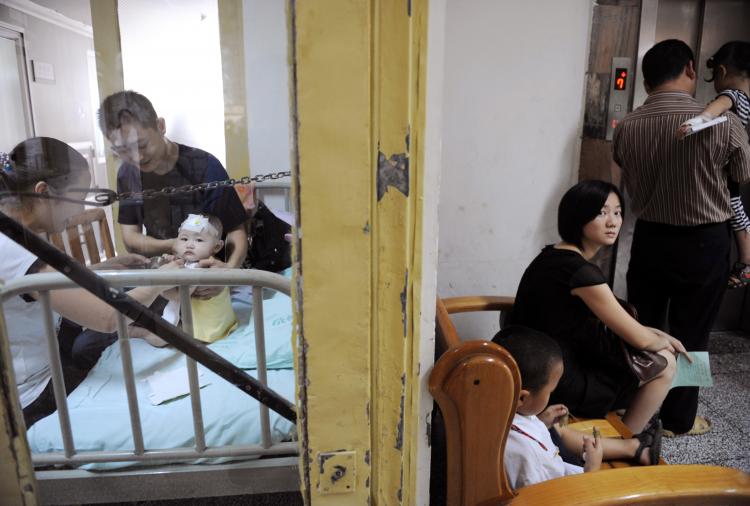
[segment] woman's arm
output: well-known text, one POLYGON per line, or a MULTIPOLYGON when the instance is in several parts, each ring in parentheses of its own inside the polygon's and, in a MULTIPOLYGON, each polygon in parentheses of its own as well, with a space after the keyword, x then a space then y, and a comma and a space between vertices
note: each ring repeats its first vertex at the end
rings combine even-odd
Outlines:
MULTIPOLYGON (((59 314, 85 327, 101 332, 110 333, 117 330, 117 323, 116 310, 86 290, 81 288, 72 289, 54 290, 49 292, 52 309, 59 314)), ((138 287, 128 292, 128 295, 144 305, 149 305, 163 291, 169 287, 138 287)), ((38 272, 57 272, 49 266, 42 267, 38 272)), ((179 266, 177 262, 171 262, 161 268, 175 268, 179 266)), ((38 294, 30 294, 38 300, 38 294)))
POLYGON ((575 288, 570 293, 579 297, 594 314, 598 318, 616 334, 636 349, 643 350, 657 351, 664 349, 675 350, 666 334, 659 335, 641 324, 627 313, 618 302, 608 285, 604 283, 597 285, 575 288))

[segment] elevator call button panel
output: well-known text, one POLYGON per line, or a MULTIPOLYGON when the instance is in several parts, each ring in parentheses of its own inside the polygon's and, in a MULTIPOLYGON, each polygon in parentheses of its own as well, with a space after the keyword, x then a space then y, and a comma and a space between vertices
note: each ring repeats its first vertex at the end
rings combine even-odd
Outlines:
POLYGON ((628 112, 628 107, 632 80, 630 79, 632 59, 628 57, 616 57, 612 58, 611 84, 609 92, 606 138, 608 140, 612 140, 613 133, 619 121, 623 119, 628 112))

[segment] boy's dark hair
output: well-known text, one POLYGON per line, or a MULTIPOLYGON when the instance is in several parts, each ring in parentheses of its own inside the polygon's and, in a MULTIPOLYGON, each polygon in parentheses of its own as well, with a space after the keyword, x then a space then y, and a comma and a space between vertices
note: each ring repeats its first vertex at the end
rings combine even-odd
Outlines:
POLYGON ((145 96, 133 91, 129 90, 115 93, 105 98, 98 112, 99 126, 104 135, 108 136, 111 132, 120 128, 124 122, 128 122, 135 121, 144 127, 157 128, 157 123, 158 117, 152 103, 145 96))
POLYGON ((4 167, 0 167, 0 188, 9 191, 25 191, 34 186, 37 182, 44 181, 54 190, 63 191, 84 172, 89 172, 89 166, 84 156, 67 144, 57 139, 48 137, 34 137, 21 142, 8 154, 10 164, 4 167))
POLYGON ((644 56, 642 63, 642 69, 644 81, 648 88, 653 88, 678 77, 683 71, 690 61, 694 61, 694 55, 692 50, 685 42, 675 39, 669 39, 658 43, 648 50, 644 56))
POLYGON ((564 241, 582 248, 583 228, 600 213, 610 193, 615 193, 619 198, 622 211, 624 216, 624 205, 621 193, 615 185, 604 181, 596 180, 587 180, 578 183, 567 191, 561 199, 558 210, 558 231, 560 236, 564 241))
POLYGON ((562 360, 562 352, 558 343, 546 334, 530 328, 518 325, 513 325, 501 330, 493 337, 492 341, 506 349, 514 359, 519 368, 522 384, 522 388, 532 393, 537 391, 548 383, 551 367, 557 362, 562 360))
POLYGON ((712 70, 712 75, 710 79, 706 79, 707 82, 712 82, 716 76, 716 71, 720 65, 724 65, 730 75, 740 75, 746 77, 750 77, 750 43, 742 41, 732 41, 726 43, 711 57, 706 62, 707 67, 712 70))

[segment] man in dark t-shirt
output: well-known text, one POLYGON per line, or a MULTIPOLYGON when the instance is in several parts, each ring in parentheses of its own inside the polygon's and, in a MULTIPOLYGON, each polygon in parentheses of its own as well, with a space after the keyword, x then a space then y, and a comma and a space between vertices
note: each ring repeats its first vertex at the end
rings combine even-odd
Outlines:
MULTIPOLYGON (((123 162, 118 171, 117 182, 118 192, 137 192, 226 180, 229 176, 217 158, 205 151, 176 143, 165 137, 165 120, 158 117, 150 101, 144 96, 132 91, 122 91, 105 98, 99 111, 100 128, 111 144, 111 149, 123 162)), ((247 250, 246 216, 245 211, 234 189, 229 187, 188 193, 180 193, 145 199, 130 199, 121 202, 118 219, 124 243, 128 251, 148 256, 170 253, 180 224, 189 213, 204 213, 217 216, 222 222, 228 255, 221 251, 218 256, 222 260, 213 266, 239 267, 245 258, 247 250)))

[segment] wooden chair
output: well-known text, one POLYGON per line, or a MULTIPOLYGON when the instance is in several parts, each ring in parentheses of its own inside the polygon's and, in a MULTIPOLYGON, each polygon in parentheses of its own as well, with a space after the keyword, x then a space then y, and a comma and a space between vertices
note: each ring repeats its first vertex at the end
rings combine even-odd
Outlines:
POLYGON ((659 466, 618 468, 557 479, 512 491, 504 470, 503 455, 520 388, 520 376, 514 360, 503 348, 488 341, 460 341, 450 318, 451 313, 483 310, 506 311, 512 308, 513 299, 509 297, 462 297, 437 301, 436 330, 439 348, 445 348, 430 374, 429 387, 444 418, 447 450, 447 477, 446 504, 450 506, 468 506, 502 504, 525 505, 554 504, 598 505, 627 504, 750 504, 750 476, 737 470, 711 466, 659 466))
MULTIPOLYGON (((70 255, 83 264, 87 264, 83 249, 84 245, 89 256, 89 264, 94 264, 115 256, 114 247, 105 212, 100 208, 86 210, 80 214, 72 217, 66 221, 65 226, 67 232, 68 248, 70 255), (99 236, 102 242, 102 248, 106 257, 102 258, 100 254, 100 249, 93 226, 98 226, 99 236)), ((66 251, 62 233, 49 233, 48 241, 62 251, 66 251)))

